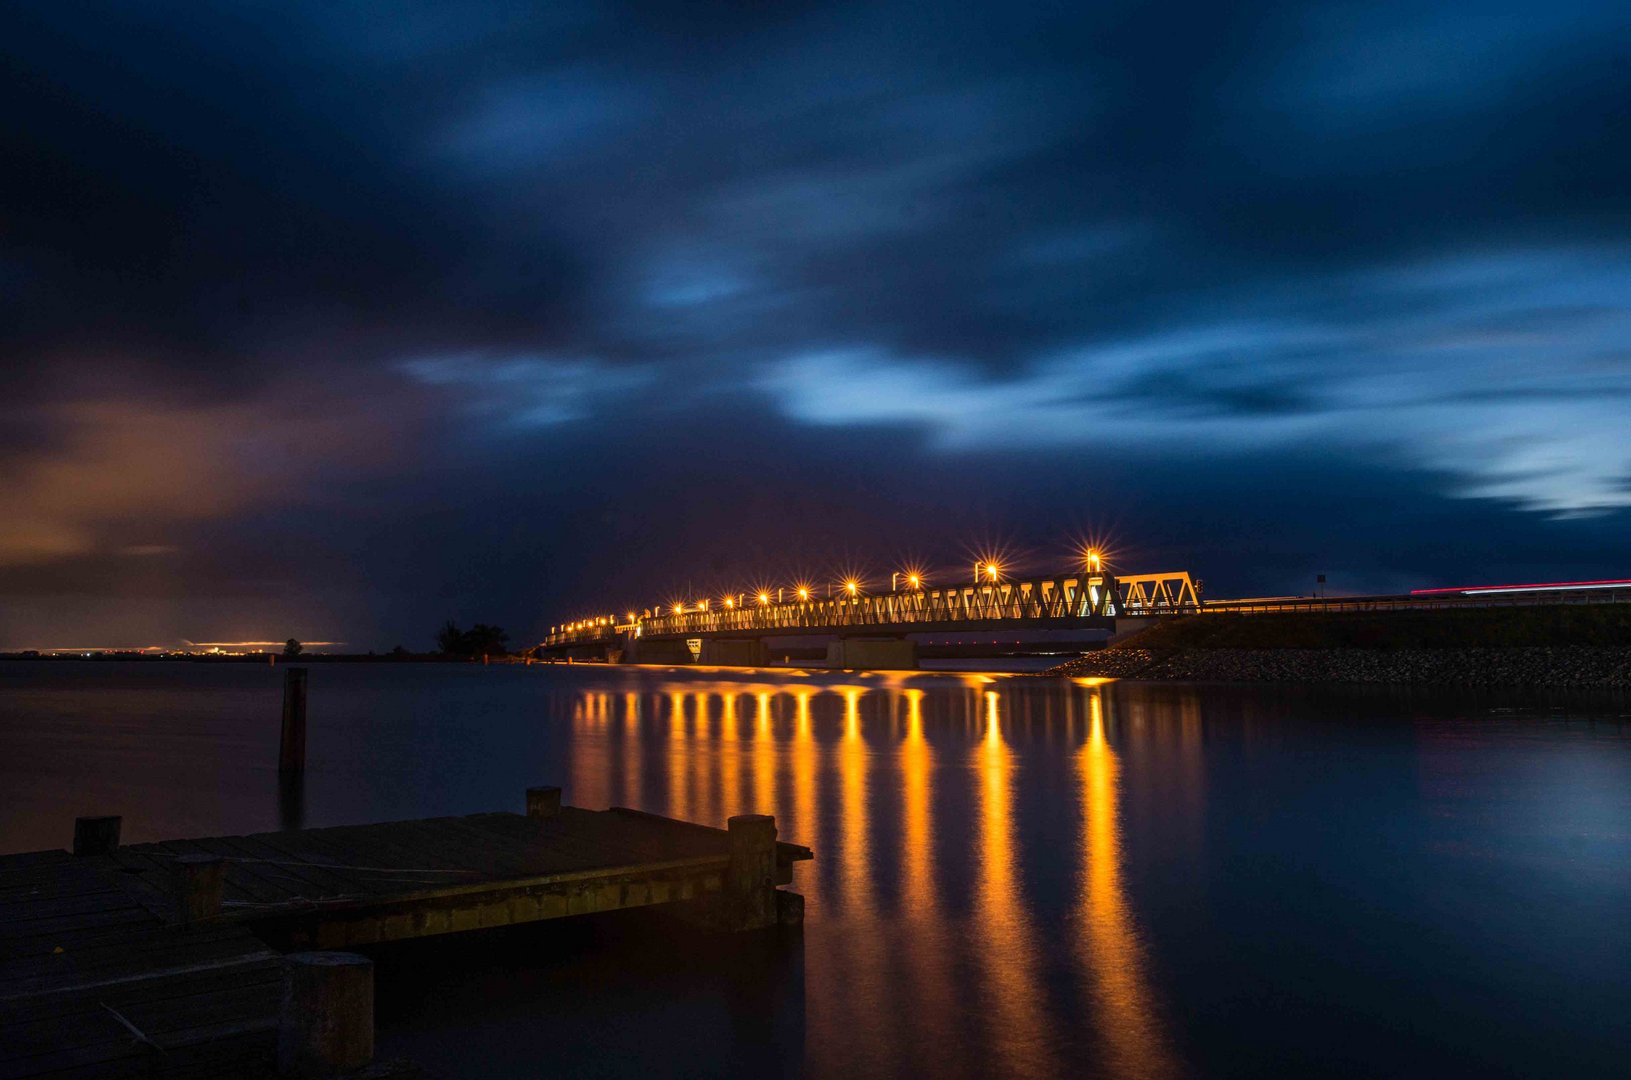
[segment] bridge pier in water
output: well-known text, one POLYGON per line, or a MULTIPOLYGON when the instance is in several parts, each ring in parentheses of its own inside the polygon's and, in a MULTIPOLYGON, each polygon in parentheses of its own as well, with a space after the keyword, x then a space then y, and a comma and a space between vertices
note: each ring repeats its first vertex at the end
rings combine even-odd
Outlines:
POLYGON ((710 638, 703 640, 697 662, 706 665, 759 667, 770 663, 770 652, 762 638, 710 638))
POLYGON ((827 666, 843 669, 900 670, 916 670, 918 666, 916 642, 906 638, 877 638, 843 637, 828 643, 827 666))

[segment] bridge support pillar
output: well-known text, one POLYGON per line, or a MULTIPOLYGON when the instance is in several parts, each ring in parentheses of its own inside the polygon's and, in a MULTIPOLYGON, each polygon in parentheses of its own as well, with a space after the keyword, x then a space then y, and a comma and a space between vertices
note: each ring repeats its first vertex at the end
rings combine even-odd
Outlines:
POLYGON ((764 666, 768 661, 768 652, 762 639, 753 638, 714 638, 704 640, 698 662, 705 665, 734 666, 764 666))
POLYGON ((625 655, 625 662, 636 664, 660 664, 667 665, 692 664, 694 660, 684 640, 676 639, 634 639, 625 655))
POLYGON ((898 670, 915 670, 918 666, 916 643, 906 638, 841 638, 828 644, 827 666, 845 669, 898 670))

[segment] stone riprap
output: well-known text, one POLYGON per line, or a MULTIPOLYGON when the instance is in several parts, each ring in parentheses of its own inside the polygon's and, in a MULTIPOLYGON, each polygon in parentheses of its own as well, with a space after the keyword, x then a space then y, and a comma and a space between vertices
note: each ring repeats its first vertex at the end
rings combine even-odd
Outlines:
POLYGON ((1130 646, 1093 652, 1049 670, 1047 676, 1102 677, 1168 681, 1575 686, 1580 687, 1631 687, 1631 646, 1560 646, 1372 649, 1350 648, 1217 648, 1153 649, 1130 646))

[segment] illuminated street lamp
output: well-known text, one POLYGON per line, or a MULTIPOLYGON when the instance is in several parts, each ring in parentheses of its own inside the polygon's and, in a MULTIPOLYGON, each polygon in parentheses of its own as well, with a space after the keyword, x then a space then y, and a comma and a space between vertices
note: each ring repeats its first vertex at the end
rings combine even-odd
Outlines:
POLYGON ((988 580, 995 582, 999 579, 1000 567, 995 561, 983 561, 975 563, 975 583, 978 584, 982 580, 988 580))
POLYGON ((809 588, 800 586, 797 591, 800 601, 809 601, 809 588))
POLYGON ((859 585, 855 579, 845 581, 844 586, 847 592, 853 597, 857 596, 859 585))
POLYGON ((724 606, 728 609, 734 608, 734 600, 730 597, 726 597, 724 600, 724 606))
POLYGON ((758 601, 760 605, 767 605, 769 602, 769 597, 767 592, 760 592, 758 595, 758 601))
POLYGON ((1088 571, 1096 573, 1102 571, 1102 560, 1100 552, 1096 549, 1089 549, 1085 554, 1088 571))

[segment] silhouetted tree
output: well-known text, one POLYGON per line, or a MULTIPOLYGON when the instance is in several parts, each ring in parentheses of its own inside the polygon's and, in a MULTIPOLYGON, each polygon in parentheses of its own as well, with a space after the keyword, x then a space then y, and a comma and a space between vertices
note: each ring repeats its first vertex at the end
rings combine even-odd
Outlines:
POLYGON ((501 627, 477 623, 467 631, 461 631, 451 619, 444 626, 437 636, 438 651, 448 655, 467 656, 496 655, 507 652, 509 637, 501 627))
POLYGON ((464 635, 467 650, 470 655, 499 655, 508 652, 509 635, 501 627, 477 623, 464 635))
POLYGON ((292 659, 299 657, 303 651, 303 645, 297 640, 292 638, 287 640, 282 651, 283 657, 292 659))

